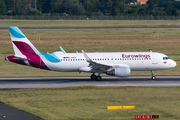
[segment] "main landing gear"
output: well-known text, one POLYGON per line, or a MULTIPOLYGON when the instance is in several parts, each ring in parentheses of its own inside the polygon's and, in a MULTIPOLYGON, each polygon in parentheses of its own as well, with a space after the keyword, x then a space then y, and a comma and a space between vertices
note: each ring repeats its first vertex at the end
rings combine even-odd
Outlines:
POLYGON ((92 81, 93 80, 101 81, 102 79, 100 75, 96 76, 94 72, 90 77, 91 77, 92 81))
POLYGON ((151 71, 152 75, 151 79, 154 80, 157 78, 154 76, 154 71, 153 70, 151 71))

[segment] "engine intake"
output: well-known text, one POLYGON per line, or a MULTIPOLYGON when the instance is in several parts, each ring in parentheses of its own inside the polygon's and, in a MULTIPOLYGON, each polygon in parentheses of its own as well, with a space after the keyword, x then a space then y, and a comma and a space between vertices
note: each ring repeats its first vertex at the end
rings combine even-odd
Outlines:
POLYGON ((118 68, 113 68, 105 73, 108 75, 112 75, 118 77, 129 77, 130 75, 130 71, 131 73, 130 67, 116 67, 118 68))

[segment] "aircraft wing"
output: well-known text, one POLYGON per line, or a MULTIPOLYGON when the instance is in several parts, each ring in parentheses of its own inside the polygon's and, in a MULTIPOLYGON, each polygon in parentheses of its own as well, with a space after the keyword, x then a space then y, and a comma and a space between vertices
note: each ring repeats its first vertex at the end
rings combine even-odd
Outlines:
POLYGON ((91 60, 84 51, 83 49, 82 52, 84 56, 85 56, 86 60, 89 64, 89 67, 93 68, 91 70, 92 72, 96 72, 103 71, 101 72, 105 71, 110 68, 115 67, 114 65, 110 65, 106 64, 98 63, 91 60))

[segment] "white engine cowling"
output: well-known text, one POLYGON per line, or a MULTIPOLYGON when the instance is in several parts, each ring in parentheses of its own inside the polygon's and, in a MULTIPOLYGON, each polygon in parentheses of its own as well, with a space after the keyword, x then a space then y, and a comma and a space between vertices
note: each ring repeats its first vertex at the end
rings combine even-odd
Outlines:
POLYGON ((122 66, 124 67, 119 67, 111 69, 111 70, 106 72, 107 75, 112 75, 118 77, 129 77, 130 75, 130 71, 131 73, 130 68, 131 67, 126 67, 122 66))

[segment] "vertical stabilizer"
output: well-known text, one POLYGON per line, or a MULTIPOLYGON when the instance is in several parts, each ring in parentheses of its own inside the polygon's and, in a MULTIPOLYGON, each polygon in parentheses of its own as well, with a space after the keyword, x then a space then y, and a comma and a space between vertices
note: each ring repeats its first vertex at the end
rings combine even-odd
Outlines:
POLYGON ((9 29, 10 35, 12 42, 13 47, 15 54, 14 56, 7 56, 5 59, 5 60, 13 62, 18 64, 25 65, 29 66, 43 69, 50 70, 46 65, 44 61, 41 58, 40 53, 26 37, 21 31, 18 27, 14 26, 15 27, 8 27, 9 29))
POLYGON ((8 27, 9 29, 10 34, 11 38, 14 51, 16 56, 21 56, 22 58, 25 54, 25 57, 27 53, 30 54, 39 54, 38 50, 33 46, 33 45, 26 37, 21 31, 18 27, 14 26, 12 27, 8 27))

